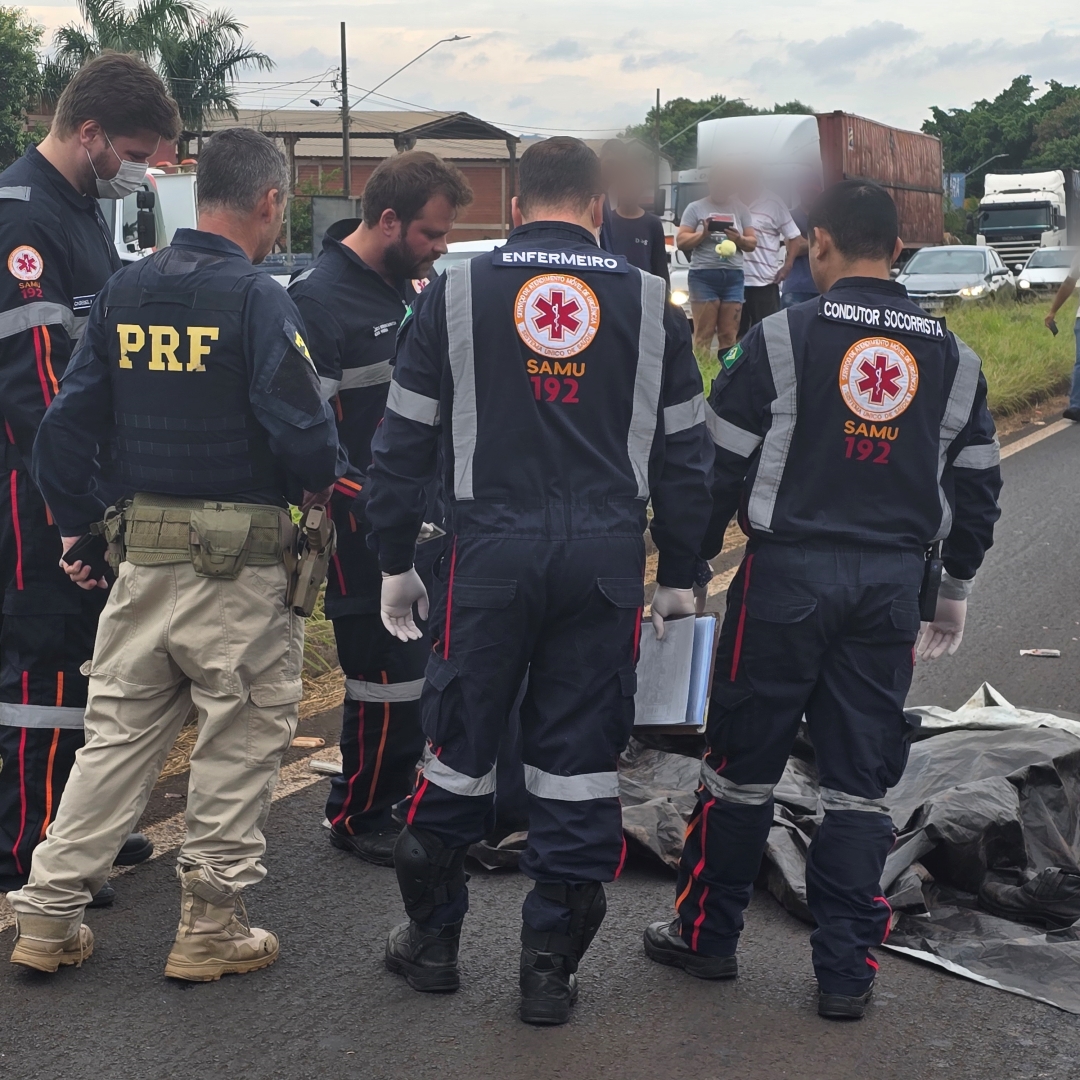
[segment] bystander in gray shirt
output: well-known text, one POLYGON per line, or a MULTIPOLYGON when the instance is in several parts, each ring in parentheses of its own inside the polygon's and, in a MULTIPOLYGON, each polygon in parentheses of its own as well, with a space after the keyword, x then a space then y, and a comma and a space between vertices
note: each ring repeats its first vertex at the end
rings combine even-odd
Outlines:
MULTIPOLYGON (((736 228, 742 233, 754 226, 751 214, 745 205, 734 199, 718 203, 706 197, 690 203, 682 214, 681 226, 696 230, 702 222, 712 216, 725 215, 734 216, 736 228)), ((691 269, 743 269, 743 252, 739 249, 731 257, 721 257, 715 250, 717 243, 726 236, 721 235, 714 241, 707 239, 691 251, 691 269)))

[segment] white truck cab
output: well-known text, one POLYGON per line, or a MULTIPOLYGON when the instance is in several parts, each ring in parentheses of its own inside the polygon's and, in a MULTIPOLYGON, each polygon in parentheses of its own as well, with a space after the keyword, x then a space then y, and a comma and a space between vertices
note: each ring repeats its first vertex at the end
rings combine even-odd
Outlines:
POLYGON ((194 228, 196 223, 196 172, 194 166, 177 166, 173 172, 155 166, 148 170, 142 189, 120 200, 98 200, 121 260, 126 262, 138 260, 167 245, 178 228, 194 228))

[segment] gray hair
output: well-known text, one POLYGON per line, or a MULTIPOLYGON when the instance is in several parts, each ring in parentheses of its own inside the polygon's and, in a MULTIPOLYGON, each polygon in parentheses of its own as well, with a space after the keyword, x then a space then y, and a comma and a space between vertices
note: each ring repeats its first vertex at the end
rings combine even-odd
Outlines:
POLYGON ((277 189, 279 203, 288 193, 289 177, 284 157, 269 138, 260 132, 249 128, 234 127, 220 130, 212 135, 204 146, 198 161, 197 201, 200 209, 215 208, 226 209, 245 214, 250 213, 270 189, 277 189))

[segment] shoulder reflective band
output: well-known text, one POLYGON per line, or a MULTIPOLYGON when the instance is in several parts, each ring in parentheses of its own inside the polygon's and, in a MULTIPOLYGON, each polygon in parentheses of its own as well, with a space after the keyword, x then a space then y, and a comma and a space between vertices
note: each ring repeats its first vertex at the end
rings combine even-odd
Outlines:
POLYGON ((744 458, 750 457, 762 442, 762 437, 739 427, 720 417, 707 401, 705 407, 705 421, 710 435, 717 446, 744 458))
POLYGON ((641 273, 641 309, 637 365, 634 388, 633 408, 627 444, 629 460, 637 485, 637 498, 644 500, 649 498, 648 466, 656 431, 661 388, 666 337, 663 325, 664 308, 666 301, 666 286, 662 279, 647 273, 641 273))
POLYGON ((705 409, 703 394, 699 394, 686 401, 665 408, 663 413, 665 434, 670 435, 689 429, 705 421, 705 409))
POLYGON ((737 784, 717 773, 703 761, 701 768, 701 781, 710 793, 722 801, 736 804, 757 806, 764 805, 771 799, 776 784, 737 784))
POLYGON ((0 188, 0 200, 30 201, 31 195, 31 188, 28 186, 6 186, 0 188))
POLYGON ((71 332, 71 336, 74 342, 79 343, 84 335, 86 330, 89 319, 89 315, 76 315, 74 318, 74 327, 71 332))
POLYGON ((476 400, 471 263, 467 262, 448 269, 445 298, 449 358, 454 390, 451 421, 454 458, 454 496, 458 501, 473 500, 473 463, 477 439, 477 405, 476 400))
POLYGON ((872 799, 851 795, 835 789, 820 787, 820 801, 824 810, 851 811, 860 811, 888 815, 891 811, 882 799, 872 799))
POLYGON ((440 418, 440 404, 438 400, 430 398, 405 388, 395 380, 391 382, 386 404, 388 409, 405 418, 434 427, 439 425, 440 418))
POLYGON ((84 727, 85 708, 44 706, 38 705, 0 702, 0 725, 20 728, 77 730, 84 727))
POLYGON ((0 313, 0 340, 32 328, 59 324, 63 326, 69 335, 73 335, 76 327, 76 317, 70 308, 54 302, 35 302, 0 313))
POLYGON ((363 680, 345 679, 346 696, 347 700, 374 702, 398 702, 419 700, 425 681, 424 677, 416 680, 398 683, 376 683, 363 680))
POLYGON ((391 381, 392 373, 392 363, 389 359, 375 364, 361 367, 344 368, 340 382, 340 390, 364 388, 384 384, 391 381))
POLYGON ((435 757, 428 746, 424 748, 422 772, 424 776, 438 787, 458 795, 474 797, 492 795, 496 789, 496 766, 492 767, 489 772, 477 778, 454 770, 435 757))
POLYGON ((958 348, 959 362, 940 425, 939 454, 937 474, 939 498, 942 514, 940 527, 933 538, 935 542, 947 537, 950 533, 953 519, 952 511, 941 482, 950 446, 969 419, 978 385, 981 361, 977 354, 956 335, 951 334, 958 348))
POLYGON ((607 798, 617 798, 619 794, 618 772, 600 772, 565 776, 548 773, 525 763, 524 768, 526 790, 535 797, 568 802, 579 802, 607 798))
POLYGON ((996 434, 993 442, 989 444, 970 445, 961 450, 953 462, 954 467, 981 470, 992 468, 998 465, 1000 460, 1000 448, 996 434))
POLYGON ((786 466, 797 418, 797 380, 787 310, 763 319, 763 333, 776 396, 770 407, 772 423, 765 437, 752 490, 748 503, 748 516, 751 524, 762 531, 771 532, 771 524, 779 489, 786 466))

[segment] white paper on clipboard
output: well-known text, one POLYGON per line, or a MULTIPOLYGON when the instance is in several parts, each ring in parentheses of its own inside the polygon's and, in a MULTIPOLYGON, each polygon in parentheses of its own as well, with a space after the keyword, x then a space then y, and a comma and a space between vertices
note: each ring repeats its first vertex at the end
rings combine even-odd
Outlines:
POLYGON ((642 628, 635 700, 635 726, 675 726, 699 728, 706 719, 717 623, 715 614, 697 617, 666 620, 664 639, 657 641, 651 622, 645 622, 642 628))

